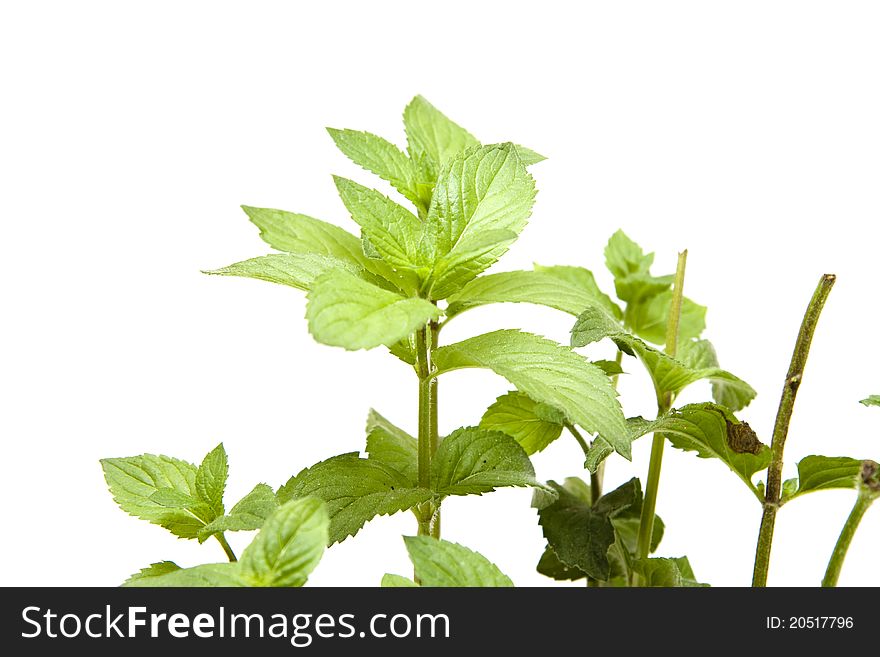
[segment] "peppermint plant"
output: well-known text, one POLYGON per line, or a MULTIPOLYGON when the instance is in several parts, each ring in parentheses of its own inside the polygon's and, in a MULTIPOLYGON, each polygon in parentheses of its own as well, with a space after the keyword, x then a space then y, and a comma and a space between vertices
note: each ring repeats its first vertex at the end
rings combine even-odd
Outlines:
MULTIPOLYGON (((250 514, 246 523, 238 518, 257 503, 285 507, 295 500, 316 499, 326 503, 328 545, 353 536, 372 518, 409 509, 415 514, 417 536, 434 538, 410 544, 439 550, 441 506, 446 496, 482 494, 503 486, 533 486, 555 494, 537 480, 527 452, 511 434, 481 426, 465 426, 442 438, 438 430, 438 381, 443 374, 462 368, 488 368, 503 377, 532 402, 544 406, 570 426, 601 435, 625 456, 629 456, 628 427, 607 372, 566 346, 517 329, 501 329, 444 346, 441 331, 450 319, 483 302, 519 300, 516 280, 492 300, 484 291, 499 280, 483 273, 504 255, 530 219, 536 185, 527 167, 545 159, 533 151, 509 142, 485 145, 418 96, 403 111, 406 151, 369 132, 329 129, 330 136, 345 156, 389 184, 401 197, 396 199, 349 179, 334 176, 334 184, 357 233, 300 213, 246 206, 245 213, 274 252, 206 273, 260 279, 307 292, 307 327, 317 342, 350 350, 384 347, 413 373, 418 390, 418 426, 414 436, 373 410, 367 417, 365 456, 355 451, 335 456, 302 470, 276 490, 262 484, 226 514, 215 498, 208 502, 194 478, 193 486, 169 475, 155 486, 137 489, 137 504, 160 507, 188 520, 182 538, 215 538, 234 562, 223 532, 262 529, 266 514, 250 514)), ((567 269, 538 272, 538 295, 551 305, 571 287, 575 289, 579 311, 595 300, 593 287, 566 283, 567 269)), ((119 505, 131 512, 131 505, 116 494, 119 505)))

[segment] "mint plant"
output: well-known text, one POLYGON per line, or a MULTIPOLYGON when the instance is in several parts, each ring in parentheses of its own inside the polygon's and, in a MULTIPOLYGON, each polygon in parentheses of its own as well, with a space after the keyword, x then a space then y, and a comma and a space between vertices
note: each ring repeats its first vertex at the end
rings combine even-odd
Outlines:
MULTIPOLYGON (((411 205, 410 209, 376 190, 341 177, 333 178, 339 195, 360 235, 303 214, 247 206, 244 211, 276 253, 257 257, 206 273, 259 279, 307 291, 307 327, 317 342, 350 350, 385 347, 414 372, 418 388, 418 425, 415 437, 372 410, 367 417, 366 457, 354 452, 335 456, 300 471, 276 491, 262 485, 226 515, 215 496, 181 484, 172 496, 166 483, 137 491, 139 506, 164 508, 159 524, 175 531, 185 515, 187 529, 178 535, 202 540, 213 535, 234 561, 223 532, 259 528, 268 519, 252 510, 260 504, 285 506, 295 500, 314 498, 326 502, 329 545, 344 540, 376 516, 411 510, 417 518, 417 535, 439 538, 441 501, 449 495, 483 494, 504 486, 545 487, 537 481, 526 450, 510 434, 480 426, 464 426, 441 439, 438 429, 438 379, 449 371, 473 367, 488 368, 510 381, 520 393, 575 427, 599 434, 628 457, 628 429, 607 372, 565 346, 523 331, 502 329, 443 346, 440 332, 449 320, 474 306, 495 301, 535 300, 553 305, 573 287, 579 311, 594 301, 594 289, 566 282, 567 270, 505 274, 501 290, 496 277, 481 275, 508 250, 530 218, 536 187, 527 167, 544 159, 532 150, 510 143, 485 145, 418 96, 404 110, 406 153, 381 137, 362 131, 329 129, 330 136, 347 157, 392 186, 411 205), (520 299, 522 277, 532 287, 530 299, 520 299)), ((437 541, 417 543, 439 552, 447 548, 437 541)), ((155 515, 134 513, 155 522, 155 515)))

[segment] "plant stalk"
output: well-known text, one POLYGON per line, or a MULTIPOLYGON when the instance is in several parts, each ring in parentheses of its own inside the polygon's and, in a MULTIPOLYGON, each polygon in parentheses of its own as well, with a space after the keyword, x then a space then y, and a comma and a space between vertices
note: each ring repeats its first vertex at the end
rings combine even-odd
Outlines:
POLYGON ((237 558, 234 552, 229 544, 226 539, 224 534, 222 533, 214 534, 223 549, 227 557, 230 562, 236 562, 237 558))
MULTIPOLYGON (((642 559, 648 558, 652 539, 665 440, 663 434, 654 434, 653 438, 644 499, 641 512, 637 548, 637 558, 642 559)), ((687 250, 683 250, 678 256, 666 332, 666 353, 674 358, 677 350, 681 311, 683 300, 683 289, 687 259, 687 250)), ((658 401, 658 417, 666 414, 671 407, 673 399, 671 394, 664 394, 658 401)), ((640 580, 639 575, 635 573, 633 584, 638 587, 640 580)))
MULTIPOLYGON (((439 440, 437 427, 438 413, 437 397, 438 389, 437 377, 433 376, 434 370, 432 355, 436 345, 439 328, 435 321, 416 332, 416 366, 419 382, 418 415, 418 468, 419 486, 430 489, 431 462, 439 440)), ((417 514, 419 518, 418 535, 430 535, 439 538, 440 524, 439 509, 427 504, 417 514)))
POLYGON ((861 520, 875 497, 860 491, 855 503, 840 533, 822 581, 822 587, 836 587, 847 552, 861 520))
POLYGON ((795 345, 789 369, 785 380, 776 418, 771 441, 771 461, 768 469, 762 517, 756 549, 752 587, 766 587, 776 517, 780 503, 782 486, 782 473, 784 449, 797 393, 801 383, 811 344, 820 315, 836 279, 833 274, 827 274, 822 276, 805 312, 795 345))

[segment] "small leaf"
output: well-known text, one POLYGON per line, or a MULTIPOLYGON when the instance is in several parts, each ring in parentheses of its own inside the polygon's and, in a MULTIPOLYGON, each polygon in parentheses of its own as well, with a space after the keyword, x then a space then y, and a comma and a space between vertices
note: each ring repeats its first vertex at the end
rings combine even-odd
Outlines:
POLYGON ((880 395, 870 395, 870 396, 860 401, 860 403, 866 406, 880 406, 880 395))
POLYGON ((330 256, 314 254, 292 254, 282 253, 257 257, 218 269, 202 272, 211 275, 232 276, 256 279, 289 286, 301 290, 308 291, 319 276, 337 269, 360 277, 364 270, 350 261, 330 256))
POLYGON ((862 460, 845 457, 832 457, 813 455, 804 458, 798 462, 798 478, 789 487, 788 491, 783 490, 783 502, 787 502, 796 497, 805 493, 826 489, 847 488, 857 488, 859 475, 862 465, 862 460))
POLYGON ((399 575, 385 573, 381 581, 381 587, 386 588, 411 587, 417 587, 420 586, 410 579, 399 575))
POLYGON ((180 570, 180 566, 172 561, 161 561, 163 562, 152 563, 149 567, 141 569, 140 571, 130 576, 122 585, 123 587, 132 585, 134 581, 145 578, 156 577, 180 570))
POLYGON ((356 164, 387 181, 405 197, 412 202, 422 211, 426 211, 419 196, 416 182, 417 172, 411 160, 396 146, 384 139, 371 133, 345 129, 341 130, 328 128, 328 132, 340 150, 356 164))
POLYGON ((630 458, 630 442, 622 412, 610 380, 602 371, 569 348, 535 335, 514 330, 500 330, 439 348, 434 359, 439 374, 464 367, 481 367, 490 369, 502 376, 535 401, 547 404, 561 410, 571 422, 591 432, 597 432, 624 457, 630 458))
POLYGON ((404 110, 404 124, 407 137, 409 154, 414 161, 422 163, 427 182, 433 182, 442 164, 466 149, 479 144, 476 138, 460 126, 449 119, 421 96, 416 96, 404 110))
POLYGON ((454 543, 425 536, 408 536, 404 538, 407 550, 413 563, 416 577, 420 582, 422 587, 512 587, 513 583, 494 564, 479 553, 454 543))
POLYGON ((234 505, 228 514, 217 518, 202 529, 198 537, 202 542, 214 534, 226 531, 250 531, 260 529, 266 520, 278 507, 278 502, 272 488, 265 484, 261 483, 234 505))
POLYGON ((403 475, 412 487, 417 486, 418 478, 418 443, 415 438, 386 419, 372 408, 368 415, 366 430, 367 434, 366 450, 370 458, 385 464, 403 475))
POLYGON ((342 200, 355 222, 361 226, 364 235, 375 250, 385 261, 395 267, 413 269, 425 264, 425 255, 420 250, 422 231, 422 223, 416 216, 381 193, 335 175, 334 180, 342 200))
MULTIPOLYGON (((672 291, 667 291, 652 297, 638 304, 628 303, 624 316, 624 320, 634 333, 643 339, 656 344, 664 344, 670 308, 672 300, 672 291)), ((678 331, 680 339, 689 339, 698 337, 705 328, 705 321, 706 307, 698 304, 685 297, 682 302, 678 331)))
POLYGON ((536 568, 539 573, 558 581, 575 581, 581 579, 586 578, 588 574, 577 568, 568 566, 558 559, 554 551, 548 545, 545 550, 540 559, 536 568))
POLYGON ((605 250, 606 266, 615 278, 623 278, 632 274, 642 274, 647 273, 654 259, 654 253, 644 254, 642 249, 620 229, 611 236, 605 250))
POLYGON ((122 585, 126 587, 167 587, 171 588, 238 587, 250 585, 242 578, 240 563, 219 563, 201 565, 189 568, 177 569, 168 568, 164 573, 157 571, 155 575, 131 578, 122 585))
MULTIPOLYGON (((529 303, 547 306, 576 316, 591 304, 603 304, 602 296, 593 282, 594 291, 582 285, 576 285, 565 278, 542 270, 537 271, 517 271, 486 275, 475 279, 448 299, 449 303, 447 314, 451 317, 471 308, 492 303, 529 303)), ((587 270, 581 270, 591 276, 587 270)), ((605 297, 609 304, 611 300, 605 297)))
POLYGON ((287 502, 279 507, 267 520, 253 541, 244 551, 240 560, 241 574, 252 586, 296 587, 303 586, 321 558, 328 540, 329 515, 323 502, 315 498, 305 498, 287 502))
POLYGON ((196 481, 197 468, 190 463, 166 456, 146 454, 138 456, 123 458, 110 458, 101 460, 105 478, 115 501, 125 512, 163 527, 182 538, 197 538, 200 529, 205 526, 206 520, 198 517, 188 510, 197 500, 196 481), (159 503, 168 501, 169 490, 179 496, 176 500, 180 505, 159 503), (152 497, 161 490, 158 501, 152 497))
POLYGON ((344 272, 335 271, 324 275, 317 280, 308 295, 307 317, 310 331, 318 342, 351 350, 373 348, 380 345, 393 345, 423 326, 429 321, 438 318, 440 313, 436 306, 421 298, 407 298, 376 286, 344 272))
POLYGON ((530 166, 541 162, 547 159, 547 158, 531 149, 519 145, 515 145, 518 156, 525 166, 530 166))
POLYGON ((222 516, 225 512, 223 500, 228 474, 228 458, 222 442, 205 457, 197 471, 195 482, 196 490, 199 500, 209 505, 215 516, 222 516))
POLYGON ((411 508, 432 498, 432 492, 425 488, 413 488, 407 476, 374 459, 361 459, 355 454, 344 454, 326 460, 302 471, 286 483, 277 493, 278 500, 282 503, 291 499, 312 496, 324 500, 327 504, 330 520, 329 540, 331 545, 357 533, 366 522, 379 515, 387 515, 411 508))
POLYGON ((514 438, 529 455, 540 452, 560 436, 563 428, 563 423, 554 418, 552 420, 539 417, 539 408, 542 406, 523 393, 514 391, 501 396, 485 412, 480 422, 480 427, 489 430, 502 432, 514 438))
POLYGON ((534 477, 534 470, 525 451, 513 438, 506 434, 474 427, 468 427, 457 430, 442 440, 432 460, 431 477, 432 490, 440 496, 479 494, 493 491, 496 487, 515 486, 541 486, 534 477))

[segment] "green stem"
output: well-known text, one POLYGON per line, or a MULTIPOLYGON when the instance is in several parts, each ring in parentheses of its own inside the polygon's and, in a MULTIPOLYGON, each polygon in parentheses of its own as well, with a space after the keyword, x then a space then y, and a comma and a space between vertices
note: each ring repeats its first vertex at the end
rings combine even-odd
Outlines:
POLYGON ((214 535, 217 539, 224 551, 227 557, 230 562, 236 562, 237 558, 234 552, 229 544, 226 539, 224 534, 222 532, 214 535))
POLYGON ((861 520, 875 497, 860 490, 855 503, 842 529, 827 567, 825 575, 822 581, 822 587, 836 587, 847 552, 861 520))
MULTIPOLYGON (((431 462, 438 443, 438 406, 437 402, 438 384, 434 371, 432 356, 440 329, 435 321, 416 332, 416 367, 419 383, 418 414, 418 468, 419 486, 430 489, 431 462)), ((439 508, 435 508, 433 504, 426 504, 416 513, 419 518, 418 535, 432 535, 439 539, 439 508)))
POLYGON ((782 474, 784 449, 797 393, 802 381, 804 371, 812 340, 820 315, 836 279, 835 275, 827 274, 822 276, 805 312, 795 345, 790 365, 784 384, 771 441, 771 459, 767 475, 767 481, 761 522, 755 557, 752 587, 766 587, 776 516, 780 503, 782 488, 782 474))
MULTIPOLYGON (((662 434, 654 434, 653 438, 644 499, 640 519, 636 556, 642 560, 649 556, 652 539, 665 440, 662 434)), ((666 353, 674 358, 677 350, 681 309, 683 301, 683 289, 687 259, 687 249, 679 253, 666 331, 666 353)), ((671 407, 673 399, 670 393, 658 397, 658 417, 666 414, 671 407)), ((639 586, 639 577, 636 573, 633 584, 639 586)))

